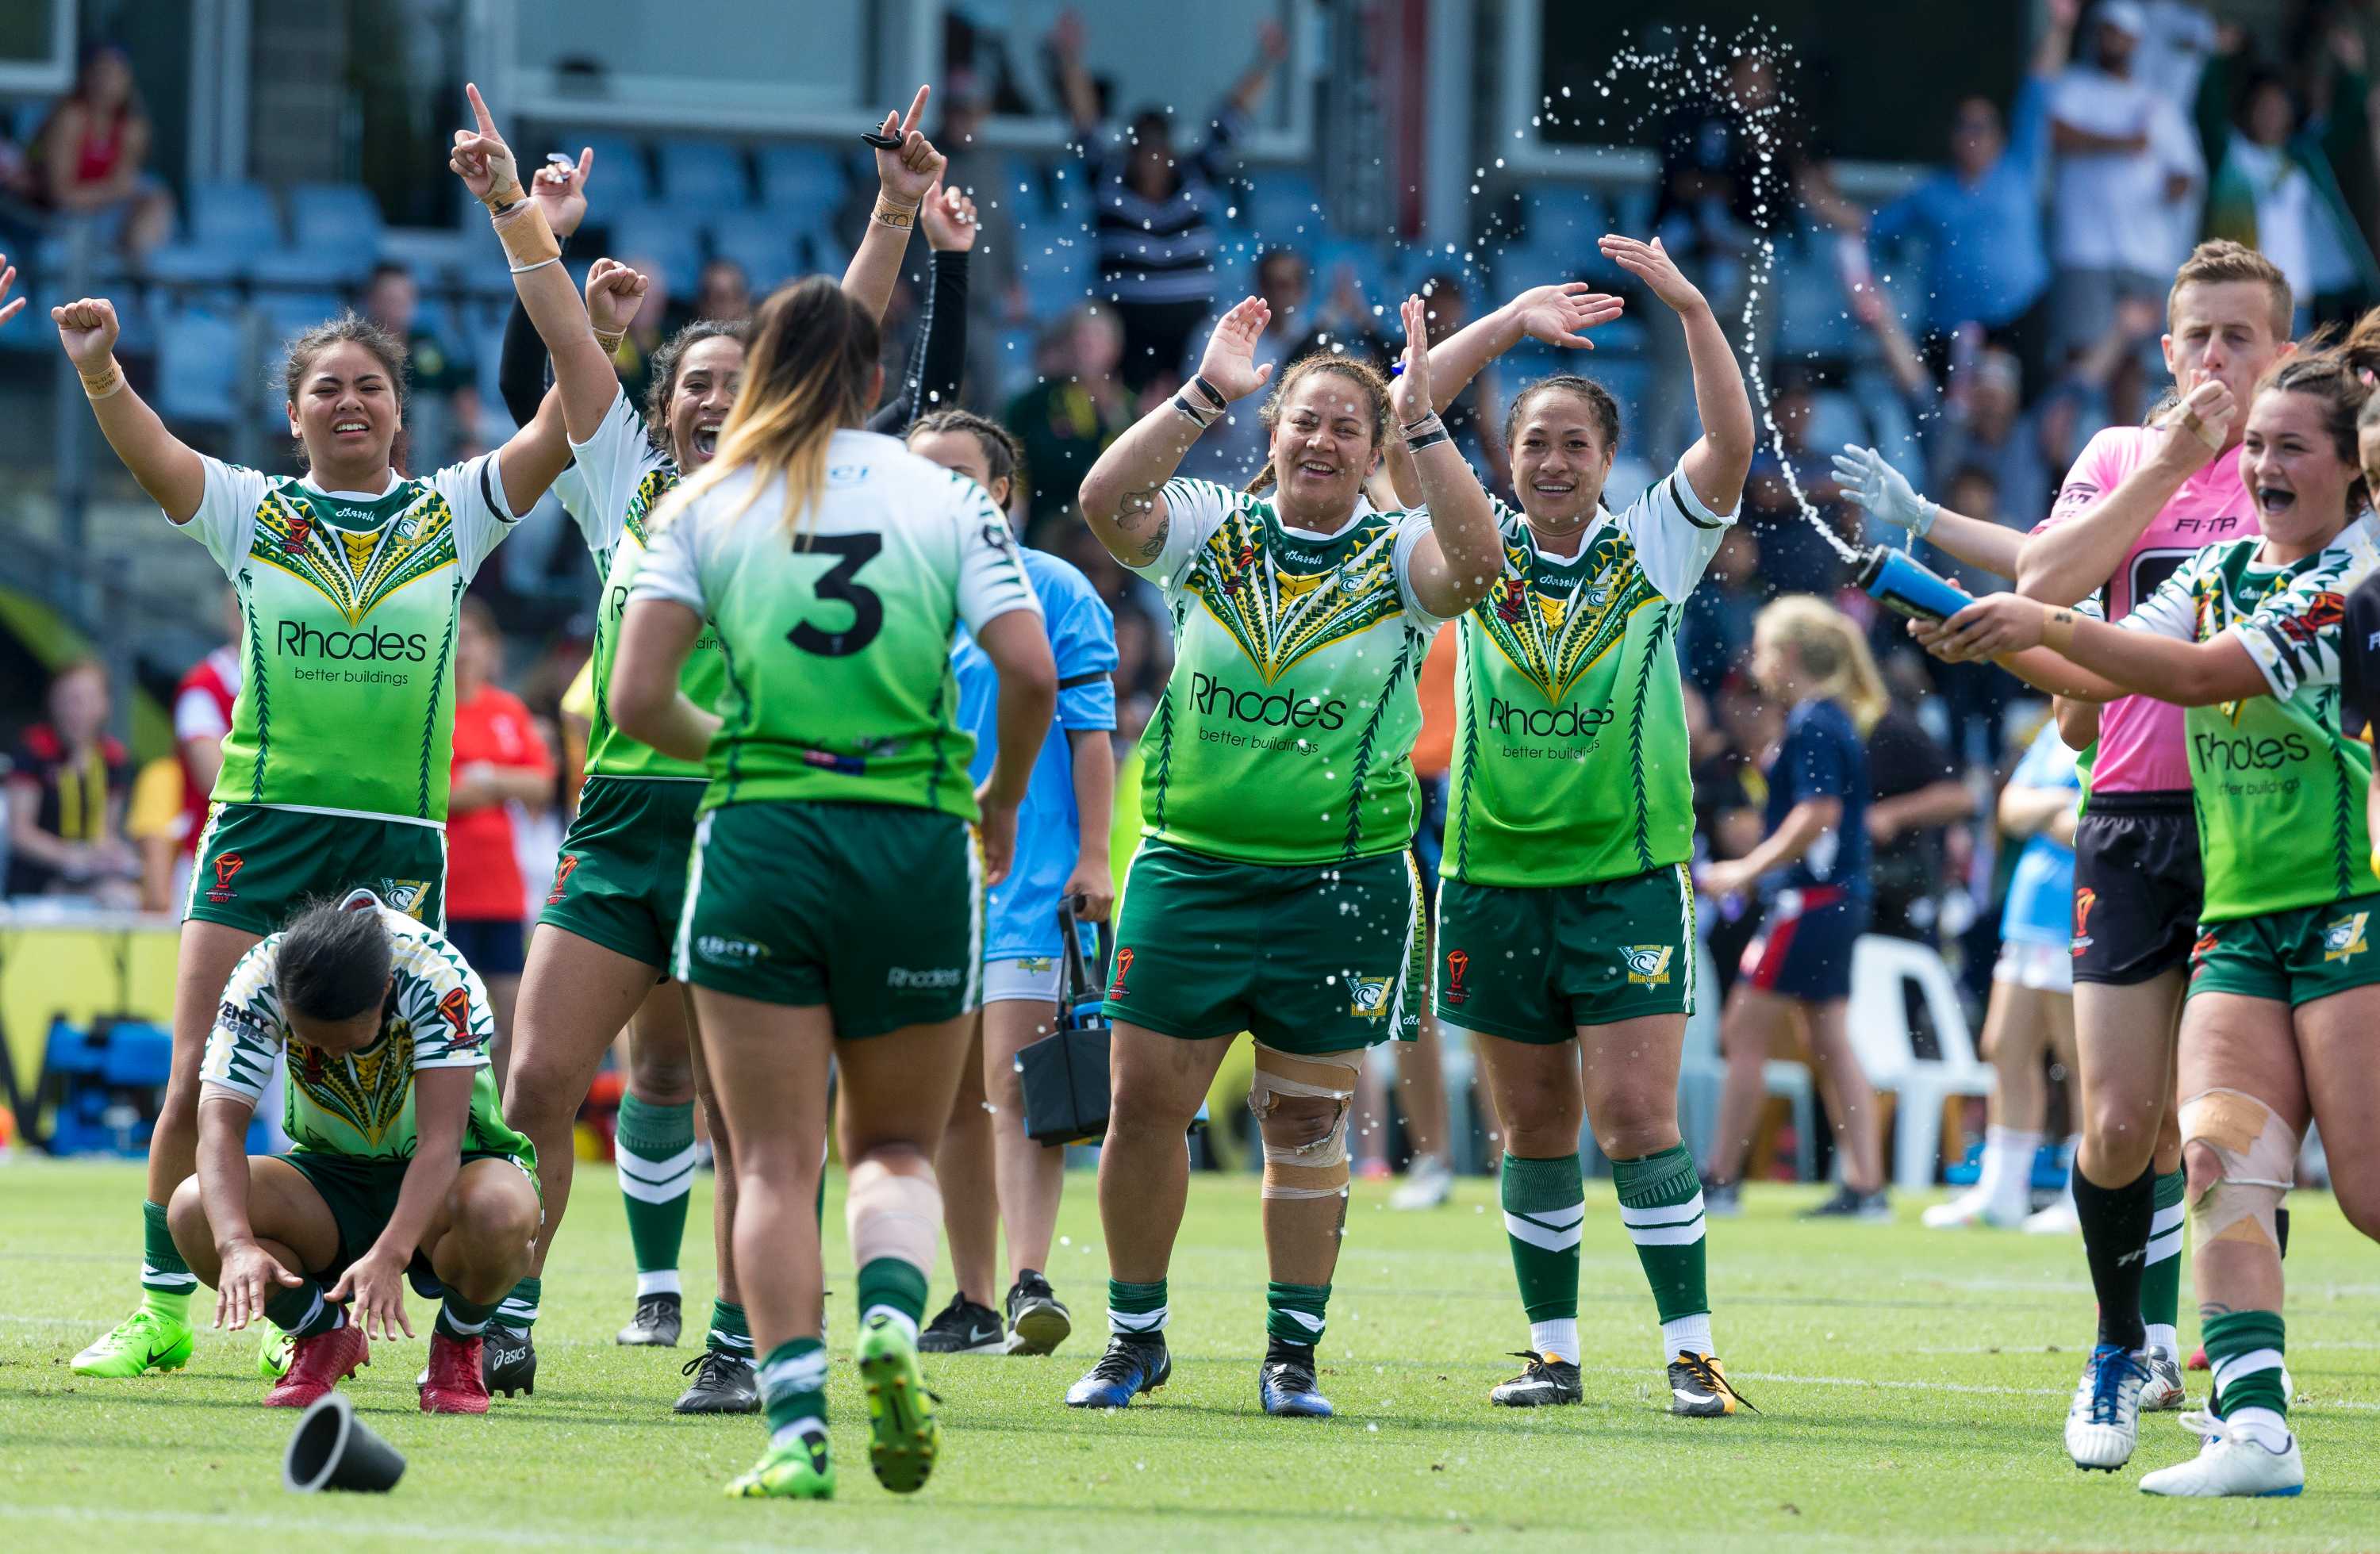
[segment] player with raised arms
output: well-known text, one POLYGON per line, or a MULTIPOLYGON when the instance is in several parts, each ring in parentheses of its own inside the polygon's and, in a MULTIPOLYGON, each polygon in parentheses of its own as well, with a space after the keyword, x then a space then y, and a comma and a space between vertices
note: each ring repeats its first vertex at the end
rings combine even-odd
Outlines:
MULTIPOLYGON (((181 442, 128 384, 113 355, 118 320, 109 300, 85 297, 51 313, 108 443, 172 524, 203 542, 237 591, 245 668, 180 937, 174 1002, 173 1070, 149 1150, 141 1308, 74 1358, 77 1375, 122 1378, 187 1364, 193 1340, 187 1307, 194 1279, 171 1238, 165 1207, 196 1161, 200 1059, 232 967, 301 901, 361 887, 427 923, 441 920, 454 691, 453 647, 460 598, 475 571, 554 479, 568 451, 524 431, 493 453, 418 478, 396 467, 405 384, 404 345, 352 314, 321 324, 289 343, 285 375, 288 425, 307 461, 304 476, 273 477, 205 457, 181 442)), ((477 127, 456 132, 449 164, 489 211, 522 301, 552 356, 564 414, 579 434, 591 435, 618 387, 541 212, 526 196, 513 159, 475 88, 468 89, 477 127)))
POLYGON ((1419 880, 1410 853, 1420 806, 1410 757, 1422 721, 1415 679, 1432 636, 1488 593, 1501 565, 1493 507, 1433 408, 1424 301, 1407 298, 1402 373, 1394 389, 1354 358, 1315 355, 1285 371, 1261 410, 1271 457, 1245 493, 1173 473, 1200 433, 1273 376, 1251 358, 1270 308, 1250 297, 1223 315, 1190 382, 1108 446, 1081 484, 1080 505, 1095 535, 1120 562, 1164 590, 1178 655, 1144 739, 1144 837, 1119 904, 1110 1015, 1112 1103, 1099 1166, 1100 1213, 1110 1261, 1109 1349, 1065 1396, 1071 1406, 1120 1407, 1169 1378, 1167 1270, 1188 1191, 1184 1135, 1238 1032, 1257 1042, 1250 1104, 1261 1133, 1269 1342, 1257 1390, 1267 1414, 1329 1416, 1314 1366, 1347 1209, 1349 1111, 1363 1051, 1381 1040, 1413 1038, 1423 996, 1419 880), (1391 413, 1415 459, 1427 510, 1381 512, 1362 492, 1391 437, 1391 413))
POLYGON ((900 1493, 923 1485, 939 1450, 939 1428, 915 1355, 941 1207, 932 1164, 967 1051, 980 980, 982 886, 1006 871, 1021 801, 1055 707, 1055 674, 1035 596, 1004 519, 981 488, 861 428, 882 385, 875 320, 829 279, 814 277, 776 292, 759 310, 740 392, 712 461, 668 497, 624 615, 607 694, 611 715, 628 736, 709 769, 672 971, 694 989, 697 1038, 735 1148, 735 1246, 770 1433, 766 1454, 728 1487, 733 1495, 825 1498, 835 1488, 826 1428, 820 1252, 814 1206, 825 1140, 829 1062, 835 1066, 859 1317, 857 1354, 880 1482, 900 1493), (964 624, 1000 674, 1000 760, 978 795, 966 780, 972 740, 956 727, 950 641, 964 624), (717 713, 684 692, 683 666, 706 629, 717 635, 729 674, 717 713), (980 814, 981 856, 967 831, 980 814))
MULTIPOLYGON (((1048 1354, 1072 1334, 1071 1316, 1046 1274, 1064 1183, 1064 1150, 1026 1136, 1018 1053, 1058 1029, 1065 942, 1059 919, 1061 902, 1069 904, 1086 938, 1111 917, 1114 895, 1111 853, 1116 650, 1112 613, 1087 577, 1055 553, 1028 548, 1018 552, 1039 601, 1059 678, 1057 722, 1045 736, 1020 818, 1017 849, 1010 875, 988 898, 982 1017, 937 1160, 956 1291, 920 1338, 925 1352, 1048 1354), (1002 1230, 1005 1229, 1012 1281, 999 1310, 991 1309, 1002 1230)), ((978 481, 1003 511, 1013 492, 1022 452, 1005 427, 969 411, 947 408, 919 418, 905 435, 911 451, 978 481)), ((987 777, 996 755, 996 674, 980 648, 964 636, 953 647, 961 723, 978 735, 973 773, 987 777)))
POLYGON ((287 1373, 264 1396, 266 1406, 307 1407, 369 1362, 369 1339, 414 1335, 402 1298, 407 1277, 423 1295, 443 1295, 419 1395, 423 1413, 485 1414, 490 1404, 480 1368, 481 1335, 504 1293, 526 1268, 540 1220, 533 1146, 502 1118, 487 1048, 495 1031, 486 989, 456 948, 435 929, 359 889, 343 902, 315 902, 243 956, 225 989, 201 1069, 198 1171, 176 1190, 168 1216, 178 1248, 200 1280, 218 1292, 216 1325, 234 1330, 268 1317, 295 1345, 287 1373), (287 1153, 250 1158, 244 1146, 254 1108, 285 1055, 287 1153))
POLYGON ((1994 658, 2043 689, 2090 701, 2151 692, 2186 709, 2186 747, 2204 868, 2204 894, 2180 1037, 2180 1118, 2202 1335, 2214 1375, 2210 1411, 2181 1417, 2203 1442, 2197 1458, 2143 1476, 2142 1490, 2173 1496, 2296 1495, 2305 1481, 2300 1447, 2289 1427, 2278 1217, 2309 1120, 2321 1127, 2338 1205, 2357 1229, 2380 1239, 2380 1144, 2368 1122, 2380 1106, 2380 1067, 2370 1061, 2371 1034, 2380 1024, 2380 956, 2368 941, 2380 899, 2365 804, 2374 769, 2370 747, 2342 730, 2339 687, 2347 596, 2380 566, 2380 527, 2358 458, 2357 427, 2380 356, 2380 312, 2371 313, 2339 346, 2304 350, 2269 369, 2247 400, 2238 468, 2260 516, 2263 532, 2198 549, 2114 625, 2017 595, 1995 595, 1914 634, 1952 662, 1994 658))
MULTIPOLYGON (((1505 416, 1518 509, 1496 503, 1503 552, 1496 588, 1461 617, 1454 740, 1437 929, 1436 1011, 1441 1023, 1471 1031, 1502 1133, 1501 1208, 1530 1336, 1524 1373, 1492 1389, 1491 1402, 1522 1407, 1581 1402, 1577 1277, 1585 1199, 1577 1140, 1586 1121, 1612 1166, 1621 1219, 1654 1293, 1672 1412, 1698 1417, 1733 1414, 1739 1402, 1712 1351, 1701 1185, 1675 1118, 1678 1067, 1695 983, 1691 752, 1674 638, 1685 602, 1735 517, 1755 441, 1743 379, 1710 305, 1656 243, 1608 235, 1600 249, 1676 313, 1684 332, 1704 431, 1670 474, 1618 515, 1601 502, 1621 434, 1618 404, 1599 383, 1567 373, 1524 386, 1505 416)), ((1585 346, 1575 331, 1618 312, 1619 303, 1576 285, 1527 291, 1431 351, 1431 392, 1443 407, 1489 359, 1528 336, 1585 346)))
MULTIPOLYGON (((752 1412, 759 1407, 752 1340, 735 1272, 733 1146, 688 1032, 687 999, 668 970, 706 768, 670 757, 621 733, 604 705, 622 612, 649 541, 651 513, 682 479, 708 466, 742 381, 749 329, 741 322, 694 322, 656 350, 642 413, 618 390, 593 436, 570 442, 555 488, 604 577, 591 655, 594 705, 581 800, 529 948, 505 1088, 507 1113, 539 1146, 549 1220, 530 1275, 505 1301, 484 1351, 492 1390, 534 1390, 541 1275, 571 1195, 575 1116, 614 1032, 628 1027, 629 1065, 617 1128, 618 1176, 638 1269, 634 1317, 616 1337, 621 1344, 674 1346, 684 1321, 677 1264, 695 1172, 694 1099, 701 1092, 718 1166, 714 1221, 720 1280, 702 1351, 684 1367, 690 1382, 674 1405, 678 1413, 752 1412)), ((880 203, 842 284, 875 314, 890 297, 914 220, 940 250, 972 243, 971 206, 940 197, 943 158, 916 127, 929 94, 921 87, 905 117, 889 115, 882 129, 901 144, 876 152, 880 203)), ((559 445, 566 436, 536 337, 517 309, 507 326, 501 378, 509 409, 524 426, 559 445)), ((904 398, 879 413, 906 424, 908 404, 932 392, 953 395, 963 349, 964 300, 934 307, 904 398)), ((591 153, 575 166, 541 168, 531 188, 559 237, 575 234, 587 212, 591 153)), ((600 344, 615 346, 645 290, 640 280, 608 311, 602 288, 614 261, 601 258, 589 274, 589 300, 600 344)), ((727 680, 718 639, 704 633, 685 662, 683 686, 698 706, 716 709, 727 680)), ((937 252, 937 288, 948 271, 937 252)))

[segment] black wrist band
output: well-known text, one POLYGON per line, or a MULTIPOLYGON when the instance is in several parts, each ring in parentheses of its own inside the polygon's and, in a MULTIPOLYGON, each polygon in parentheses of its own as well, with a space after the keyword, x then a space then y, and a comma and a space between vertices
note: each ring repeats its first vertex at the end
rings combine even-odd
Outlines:
POLYGON ((1220 414, 1230 403, 1229 399, 1200 375, 1194 373, 1186 387, 1195 389, 1215 407, 1216 413, 1220 414))
POLYGON ((1426 448, 1451 441, 1451 435, 1441 428, 1408 439, 1409 451, 1416 453, 1426 448))

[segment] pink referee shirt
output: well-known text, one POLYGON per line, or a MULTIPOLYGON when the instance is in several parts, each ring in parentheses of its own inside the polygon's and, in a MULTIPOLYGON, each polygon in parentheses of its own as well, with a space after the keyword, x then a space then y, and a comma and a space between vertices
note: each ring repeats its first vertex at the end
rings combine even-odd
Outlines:
MULTIPOLYGON (((2218 456, 2189 479, 2141 535, 2106 587, 2107 617, 2117 621, 2151 595, 2188 555, 2204 546, 2260 532, 2255 510, 2243 484, 2237 453, 2218 456)), ((2127 696, 2108 704, 2102 712, 2100 742, 2088 783, 2092 792, 2187 792, 2191 787, 2181 708, 2143 696, 2127 696)), ((2094 436, 2073 466, 2048 517, 2033 531, 2038 534, 2073 518, 2095 504, 2154 455, 2160 432, 2141 427, 2110 427, 2094 436)))

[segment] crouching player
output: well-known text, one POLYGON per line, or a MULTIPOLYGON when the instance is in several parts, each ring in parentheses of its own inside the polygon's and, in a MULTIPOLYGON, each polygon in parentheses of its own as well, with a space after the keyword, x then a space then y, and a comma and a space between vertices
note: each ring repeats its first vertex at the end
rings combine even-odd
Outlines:
POLYGON ((267 1406, 305 1407, 368 1362, 368 1332, 412 1337, 400 1280, 407 1274, 425 1297, 443 1293, 419 1394, 424 1413, 486 1413, 480 1335, 502 1297, 527 1270, 540 1220, 533 1146, 502 1120, 486 1048, 494 1031, 484 986, 444 936, 358 890, 343 903, 317 902, 245 954, 228 980, 201 1064, 198 1172, 174 1194, 168 1218, 176 1246, 198 1278, 217 1291, 216 1326, 235 1330, 265 1317, 295 1338, 291 1366, 262 1400, 267 1406), (287 1154, 249 1158, 243 1145, 256 1102, 285 1051, 287 1154))

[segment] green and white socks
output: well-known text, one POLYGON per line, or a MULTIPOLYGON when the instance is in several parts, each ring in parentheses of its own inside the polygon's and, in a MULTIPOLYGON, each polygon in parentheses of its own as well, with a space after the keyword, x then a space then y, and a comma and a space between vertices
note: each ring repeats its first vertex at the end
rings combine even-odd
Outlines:
POLYGON ((1267 1287, 1267 1332, 1269 1339, 1309 1349, 1318 1345, 1324 1329, 1330 1286, 1327 1284, 1318 1286, 1272 1281, 1267 1287))
POLYGON ((617 1117, 615 1163, 638 1270, 637 1293, 639 1298, 657 1293, 681 1293, 678 1261, 697 1160, 693 1102, 665 1107, 643 1101, 631 1091, 623 1095, 617 1117))
POLYGON ((805 1433, 825 1434, 828 1359, 820 1339, 798 1336, 775 1346, 759 1366, 756 1378, 773 1448, 790 1448, 799 1444, 805 1433))
POLYGON ((1576 1366, 1581 1356, 1577 1330, 1579 1248, 1585 1208, 1580 1157, 1575 1153, 1554 1159, 1526 1159, 1506 1152, 1500 1172, 1500 1198, 1520 1296, 1531 1327, 1530 1350, 1576 1366))
POLYGON ((750 1363, 756 1359, 755 1347, 744 1308, 740 1304, 714 1299, 706 1343, 709 1350, 750 1363))
POLYGON ((1111 1278, 1109 1281, 1108 1320, 1111 1336, 1149 1338, 1161 1341, 1169 1315, 1167 1282, 1163 1278, 1152 1282, 1120 1281, 1111 1278))
POLYGON ((2244 1428, 2271 1451, 2285 1451, 2289 1444, 2289 1381, 2284 1364, 2285 1327, 2280 1312, 2248 1310, 2210 1317, 2202 1322, 2202 1338, 2214 1378, 2212 1411, 2228 1424, 2244 1428))
POLYGON ((2143 1263, 2140 1305, 2148 1347, 2162 1350, 2169 1358, 2180 1359, 2178 1323, 2185 1215, 2186 1172, 2179 1170, 2155 1176, 2153 1187, 2154 1212, 2143 1263))
POLYGON ((885 1316, 905 1330, 912 1344, 916 1342, 927 1305, 927 1271, 900 1257, 877 1257, 859 1268, 856 1280, 860 1329, 864 1332, 874 1317, 885 1316))
POLYGON ((500 1304, 494 1319, 504 1327, 524 1331, 530 1329, 538 1319, 542 1281, 535 1275, 519 1281, 500 1304))
MULTIPOLYGON (((1621 1221, 1636 1249, 1660 1318, 1663 1366, 1683 1352, 1708 1354, 1714 1351, 1706 1281, 1704 1205, 1692 1156, 1682 1144, 1649 1157, 1611 1161, 1621 1221)), ((1577 1329, 1580 1243, 1585 1209, 1580 1157, 1529 1159, 1506 1153, 1500 1180, 1505 1224, 1523 1306, 1530 1323, 1532 1351, 1576 1365, 1581 1357, 1577 1329)))
POLYGON ((188 1322, 189 1300, 198 1281, 172 1240, 165 1207, 143 1200, 143 1257, 140 1283, 144 1293, 143 1308, 156 1316, 178 1322, 188 1322))

